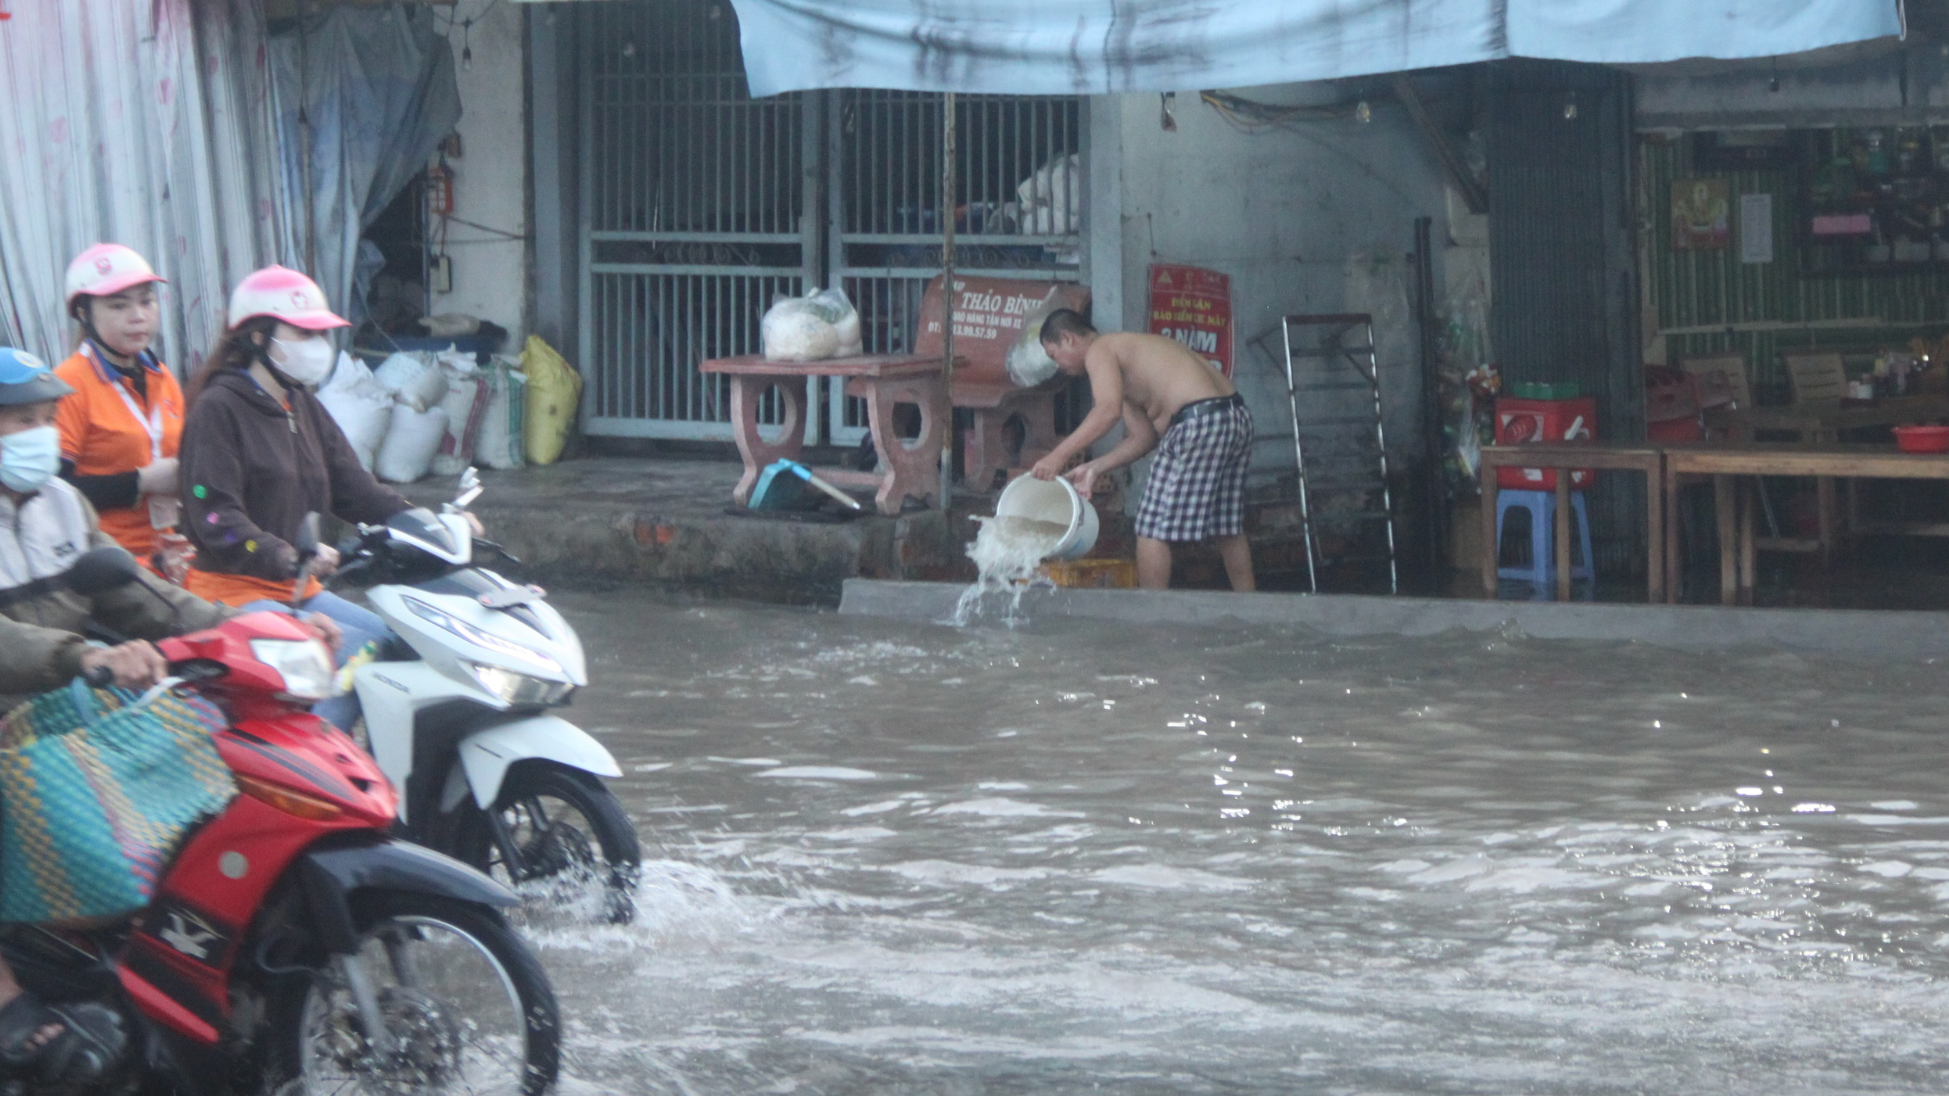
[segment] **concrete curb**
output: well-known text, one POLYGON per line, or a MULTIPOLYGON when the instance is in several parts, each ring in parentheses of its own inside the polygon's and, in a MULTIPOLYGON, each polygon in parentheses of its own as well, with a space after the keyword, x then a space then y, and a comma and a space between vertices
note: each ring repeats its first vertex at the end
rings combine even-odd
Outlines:
MULTIPOLYGON (((1534 638, 1634 641, 1687 651, 1749 646, 1768 647, 1856 660, 1916 660, 1949 655, 1949 612, 1725 608, 1721 607, 1461 600, 1338 595, 1238 594, 1208 591, 1144 591, 1040 588, 1023 595, 1021 613, 1028 622, 1060 617, 1148 625, 1260 624, 1303 627, 1329 636, 1430 635, 1452 631, 1491 631, 1511 626, 1534 638)), ((965 587, 949 584, 848 579, 843 586, 841 614, 945 623, 965 587)))

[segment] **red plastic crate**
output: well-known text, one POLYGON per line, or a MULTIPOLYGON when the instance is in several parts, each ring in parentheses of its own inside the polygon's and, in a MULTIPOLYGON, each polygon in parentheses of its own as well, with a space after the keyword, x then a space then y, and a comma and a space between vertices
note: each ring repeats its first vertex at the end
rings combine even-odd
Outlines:
MULTIPOLYGON (((1594 397, 1560 400, 1536 400, 1504 397, 1496 400, 1495 439, 1497 445, 1515 445, 1539 443, 1594 443, 1596 439, 1596 402, 1594 397)), ((1557 480, 1556 470, 1512 467, 1498 469, 1498 487, 1507 490, 1555 490, 1557 480)), ((1575 469, 1570 472, 1570 486, 1581 489, 1588 486, 1594 473, 1589 469, 1575 469)))

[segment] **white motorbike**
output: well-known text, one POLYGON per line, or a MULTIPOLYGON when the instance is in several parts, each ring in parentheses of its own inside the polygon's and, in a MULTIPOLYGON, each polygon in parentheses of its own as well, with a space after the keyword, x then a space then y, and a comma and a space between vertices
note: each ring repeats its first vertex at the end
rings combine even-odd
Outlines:
POLYGON ((333 582, 364 586, 369 606, 400 638, 350 675, 363 710, 368 749, 398 791, 405 837, 463 860, 505 882, 530 901, 573 906, 593 896, 599 906, 592 914, 615 924, 631 920, 640 848, 628 817, 601 778, 622 775, 613 755, 588 733, 552 712, 588 681, 580 639, 535 586, 518 584, 474 563, 483 552, 516 563, 500 546, 476 537, 466 508, 483 490, 471 468, 462 477, 459 496, 438 514, 418 508, 399 513, 382 525, 362 526, 340 546, 341 563, 333 582))

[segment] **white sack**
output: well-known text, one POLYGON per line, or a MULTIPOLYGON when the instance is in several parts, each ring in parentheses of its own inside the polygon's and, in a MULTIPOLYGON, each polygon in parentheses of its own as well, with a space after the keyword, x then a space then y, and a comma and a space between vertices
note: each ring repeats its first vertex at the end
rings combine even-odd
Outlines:
POLYGON ((384 481, 402 484, 414 482, 427 474, 446 431, 446 412, 437 406, 421 412, 402 402, 395 409, 391 426, 378 452, 375 463, 375 474, 384 481))
POLYGON ((317 393, 319 400, 345 435, 363 467, 371 472, 379 448, 386 436, 393 416, 394 395, 377 381, 368 367, 352 355, 342 352, 332 374, 317 393))
POLYGON ((474 458, 480 464, 492 469, 511 469, 523 467, 525 463, 524 430, 526 375, 509 360, 498 358, 482 372, 488 394, 474 442, 474 458))
POLYGON ((437 405, 445 393, 447 382, 432 355, 412 352, 399 352, 388 357, 374 373, 377 380, 393 393, 398 402, 421 413, 437 405))

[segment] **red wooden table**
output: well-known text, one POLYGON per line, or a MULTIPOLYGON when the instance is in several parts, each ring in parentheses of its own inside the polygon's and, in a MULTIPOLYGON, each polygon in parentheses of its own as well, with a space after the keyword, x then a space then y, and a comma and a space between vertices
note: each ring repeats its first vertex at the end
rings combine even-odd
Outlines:
POLYGON ((951 414, 940 357, 873 355, 801 363, 773 361, 752 355, 702 361, 700 371, 731 376, 733 433, 745 466, 733 498, 746 506, 762 469, 780 459, 799 460, 803 450, 808 404, 808 377, 846 377, 848 393, 867 400, 870 431, 882 470, 870 473, 820 468, 817 474, 836 485, 874 488, 876 505, 881 514, 897 515, 908 497, 937 506, 941 500, 940 464, 951 414), (786 408, 781 437, 767 441, 758 418, 759 404, 766 391, 775 388, 786 408), (892 414, 897 403, 915 404, 922 415, 919 436, 907 442, 895 436, 892 414))

